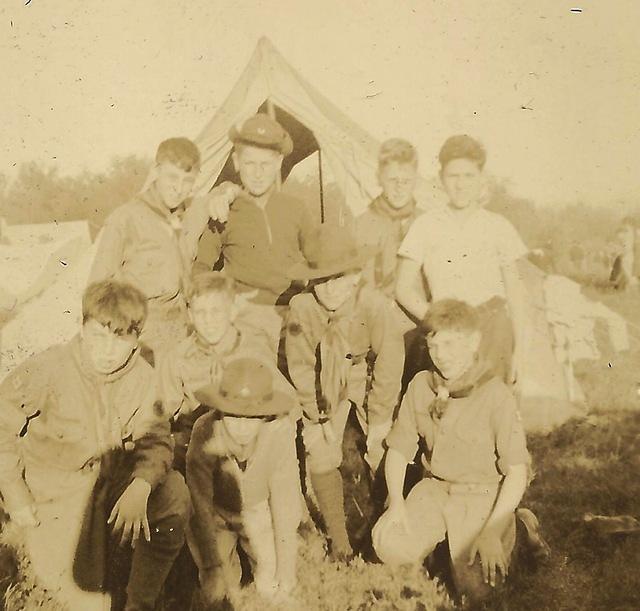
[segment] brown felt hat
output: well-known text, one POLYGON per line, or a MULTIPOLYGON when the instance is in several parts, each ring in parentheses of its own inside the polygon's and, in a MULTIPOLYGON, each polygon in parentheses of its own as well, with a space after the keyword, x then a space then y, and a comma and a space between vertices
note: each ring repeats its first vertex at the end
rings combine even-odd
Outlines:
POLYGON ((219 385, 208 385, 196 391, 195 396, 200 403, 216 409, 226 414, 243 417, 261 417, 282 415, 292 410, 296 404, 294 394, 288 394, 274 389, 273 371, 264 363, 260 360, 248 357, 241 357, 229 362, 223 373, 222 379, 219 385))
POLYGON ((293 150, 293 143, 291 138, 287 131, 276 121, 264 113, 258 113, 248 119, 239 127, 233 126, 229 132, 229 138, 234 144, 241 143, 275 150, 286 156, 290 154, 293 150))
POLYGON ((374 253, 372 248, 359 247, 354 235, 349 226, 345 225, 321 224, 310 236, 302 246, 302 252, 306 260, 292 267, 288 273, 288 277, 294 280, 310 280, 328 277, 338 274, 361 270, 374 253))

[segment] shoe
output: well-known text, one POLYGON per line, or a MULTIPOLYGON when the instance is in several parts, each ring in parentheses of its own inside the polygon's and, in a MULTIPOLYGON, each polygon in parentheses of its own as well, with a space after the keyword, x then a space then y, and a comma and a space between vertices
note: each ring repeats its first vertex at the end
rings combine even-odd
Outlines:
POLYGON ((548 559, 551 555, 551 548, 542 536, 538 519, 532 511, 526 508, 518 508, 516 511, 516 517, 523 525, 526 531, 527 538, 526 539, 527 544, 535 559, 539 561, 548 559))

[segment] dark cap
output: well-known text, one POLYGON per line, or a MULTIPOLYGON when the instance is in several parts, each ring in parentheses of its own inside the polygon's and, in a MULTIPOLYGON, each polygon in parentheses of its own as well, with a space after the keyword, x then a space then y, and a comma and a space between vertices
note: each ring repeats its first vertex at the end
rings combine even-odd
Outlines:
POLYGON ((233 126, 229 132, 229 138, 235 144, 242 143, 259 147, 275 150, 286 156, 290 154, 293 150, 293 143, 290 136, 284 128, 276 121, 264 113, 259 113, 247 119, 240 127, 233 126))

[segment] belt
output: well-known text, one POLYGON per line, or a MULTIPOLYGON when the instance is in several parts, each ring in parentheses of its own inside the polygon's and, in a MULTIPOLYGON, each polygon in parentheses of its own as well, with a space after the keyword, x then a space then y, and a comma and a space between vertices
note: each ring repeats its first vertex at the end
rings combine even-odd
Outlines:
POLYGON ((468 483, 450 482, 434 476, 431 479, 442 483, 446 489, 447 493, 452 494, 481 494, 496 493, 500 485, 500 482, 476 483, 468 483))

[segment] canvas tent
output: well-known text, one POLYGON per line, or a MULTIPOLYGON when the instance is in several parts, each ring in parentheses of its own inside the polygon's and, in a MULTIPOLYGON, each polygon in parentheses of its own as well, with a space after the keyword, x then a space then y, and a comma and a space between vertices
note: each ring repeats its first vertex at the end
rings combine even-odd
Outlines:
POLYGON ((4 313, 0 337, 0 381, 30 355, 38 353, 53 345, 66 341, 78 332, 81 320, 81 298, 88 276, 93 258, 94 248, 91 243, 88 224, 85 220, 76 222, 4 226, 0 246, 0 288, 5 295, 11 295, 18 298, 18 303, 4 313))
MULTIPOLYGON (((317 152, 318 168, 321 189, 325 173, 329 171, 347 206, 356 215, 362 212, 380 190, 376 177, 379 142, 349 118, 291 67, 267 38, 261 38, 248 64, 229 95, 196 139, 202 154, 202 168, 196 188, 200 192, 207 192, 217 184, 236 177, 230 156, 232 145, 228 137, 229 128, 240 124, 258 111, 273 115, 291 135, 294 145, 293 153, 283 161, 282 175, 284 181, 295 165, 317 152)), ((427 208, 437 197, 426 181, 420 179, 416 194, 419 204, 427 208)))

